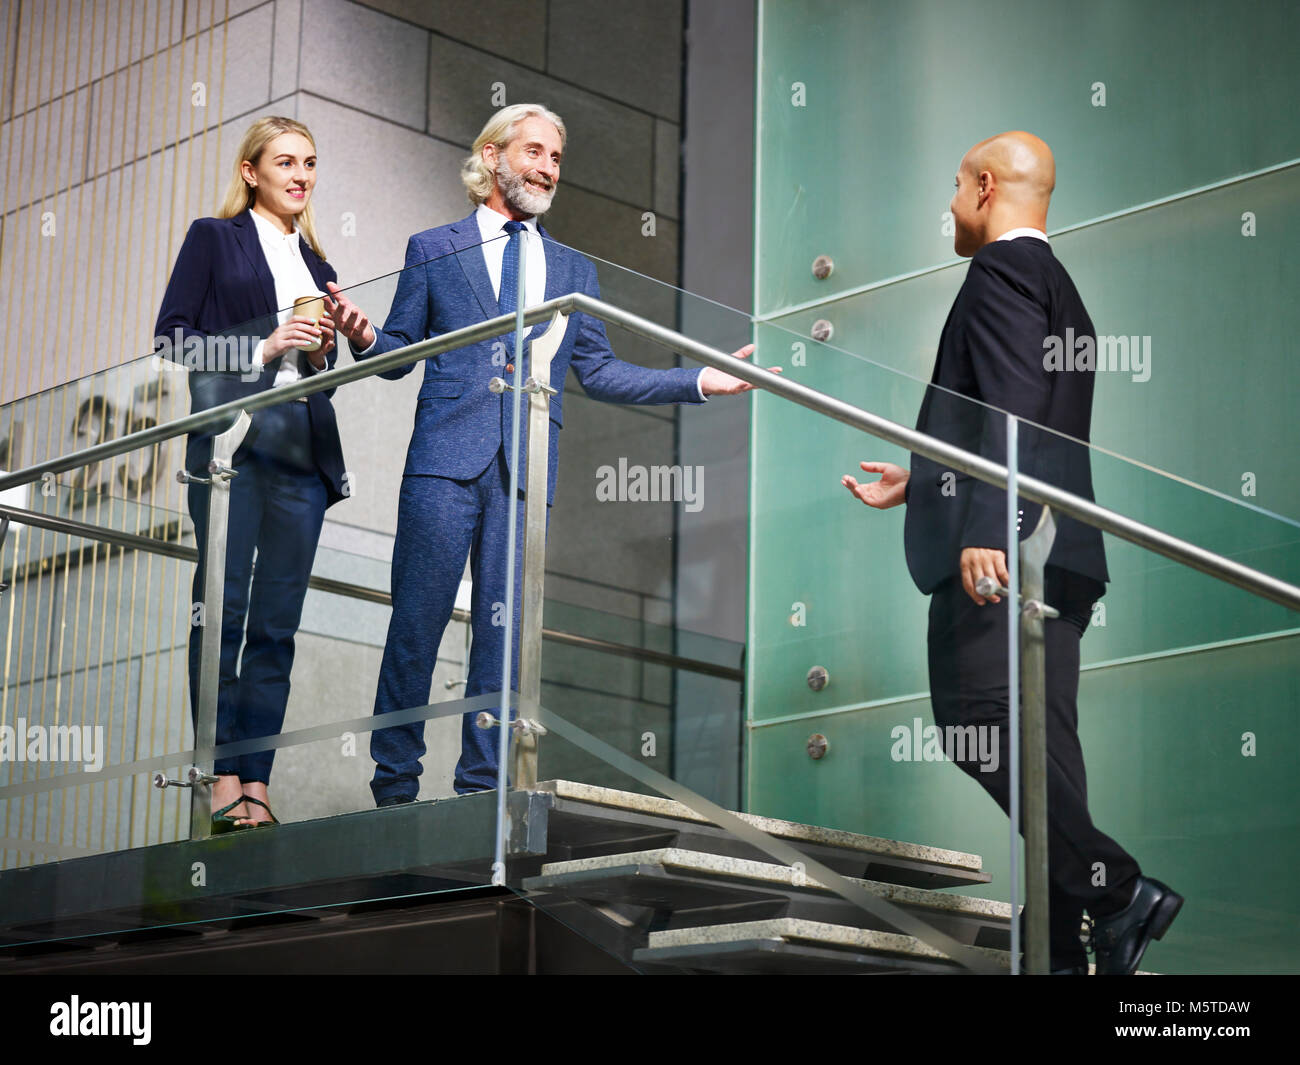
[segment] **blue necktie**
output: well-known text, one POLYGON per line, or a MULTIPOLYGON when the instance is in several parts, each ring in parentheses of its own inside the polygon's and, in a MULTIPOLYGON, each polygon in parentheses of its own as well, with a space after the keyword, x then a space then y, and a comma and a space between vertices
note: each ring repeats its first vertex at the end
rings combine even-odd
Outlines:
MULTIPOLYGON (((519 275, 519 252, 521 241, 520 232, 525 228, 522 222, 511 220, 504 223, 504 228, 509 235, 507 245, 503 256, 501 277, 498 300, 501 313, 511 314, 516 312, 518 304, 517 300, 519 275)), ((527 430, 527 401, 525 398, 523 406, 525 420, 521 429, 521 437, 516 455, 521 462, 520 471, 524 468, 522 464, 525 434, 527 430)), ((515 333, 511 331, 500 338, 506 346, 508 357, 513 360, 515 348, 515 333)), ((508 407, 503 404, 502 411, 503 420, 508 407)), ((507 370, 514 368, 507 362, 507 370)), ((508 454, 511 449, 503 444, 508 454)), ((509 434, 505 433, 505 439, 509 440, 509 434)), ((503 433, 506 426, 503 421, 503 433)))
POLYGON ((504 228, 509 235, 508 242, 503 256, 501 278, 498 301, 501 314, 512 313, 517 310, 517 293, 519 278, 519 251, 521 240, 519 233, 525 228, 522 222, 511 220, 504 223, 504 228))

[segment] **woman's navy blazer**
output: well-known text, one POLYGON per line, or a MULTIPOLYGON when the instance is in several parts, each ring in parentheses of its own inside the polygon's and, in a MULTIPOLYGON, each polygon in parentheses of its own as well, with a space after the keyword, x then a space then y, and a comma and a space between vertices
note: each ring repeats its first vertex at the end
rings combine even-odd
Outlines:
MULTIPOLYGON (((155 350, 192 367, 188 375, 192 413, 270 389, 282 362, 279 357, 257 367, 247 364, 256 345, 278 326, 274 279, 262 250, 254 222, 248 211, 233 218, 204 218, 193 221, 173 268, 156 324, 155 350), (188 344, 189 351, 176 351, 177 340, 188 344), (239 353, 248 372, 240 369, 239 353), (207 339, 222 338, 216 345, 207 339)), ((345 468, 330 389, 308 396, 314 458, 328 489, 328 505, 345 497, 345 468)), ((189 436, 185 466, 193 473, 205 474, 211 455, 211 437, 225 429, 224 425, 189 436)), ((335 271, 300 237, 301 255, 320 291, 326 292, 325 282, 338 280, 335 271)), ((328 368, 335 366, 338 342, 326 355, 328 368)), ((308 377, 320 372, 303 359, 303 374, 308 377)), ((252 444, 257 430, 256 417, 244 443, 252 444)))

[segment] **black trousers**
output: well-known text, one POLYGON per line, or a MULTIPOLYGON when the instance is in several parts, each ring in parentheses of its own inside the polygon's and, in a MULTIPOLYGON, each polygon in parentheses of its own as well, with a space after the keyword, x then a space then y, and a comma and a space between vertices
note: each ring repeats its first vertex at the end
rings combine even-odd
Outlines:
MULTIPOLYGON (((1081 637, 1089 621, 1092 604, 1104 589, 1098 582, 1049 566, 1044 577, 1046 601, 1061 612, 1061 618, 1045 620, 1050 938, 1052 968, 1075 966, 1087 960, 1078 938, 1083 911, 1106 915, 1127 905, 1140 870, 1134 858, 1094 826, 1088 810, 1085 764, 1077 732, 1077 702, 1081 637)), ((928 640, 931 699, 937 726, 996 726, 1000 757, 995 771, 987 772, 971 753, 953 759, 990 794, 1004 811, 1009 813, 1010 781, 1009 691, 1007 665, 1009 602, 975 604, 965 592, 957 576, 935 589, 930 602, 928 640)))

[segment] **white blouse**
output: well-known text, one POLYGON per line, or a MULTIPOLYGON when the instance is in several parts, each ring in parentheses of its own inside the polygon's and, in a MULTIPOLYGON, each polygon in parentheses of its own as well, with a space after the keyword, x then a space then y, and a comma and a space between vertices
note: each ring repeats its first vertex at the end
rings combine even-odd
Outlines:
MULTIPOLYGON (((290 234, 282 233, 272 222, 250 209, 262 249, 274 281, 278 323, 283 324, 294 314, 293 305, 295 300, 307 296, 322 295, 302 256, 299 231, 296 225, 290 234)), ((277 387, 292 383, 303 376, 303 360, 307 354, 297 349, 291 349, 285 352, 272 386, 277 387)), ((257 348, 256 359, 262 358, 263 341, 257 348)))

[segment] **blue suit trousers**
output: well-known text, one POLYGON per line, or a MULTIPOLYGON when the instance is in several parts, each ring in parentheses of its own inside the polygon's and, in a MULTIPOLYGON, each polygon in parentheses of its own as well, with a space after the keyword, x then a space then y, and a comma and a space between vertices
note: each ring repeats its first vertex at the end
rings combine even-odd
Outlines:
MULTIPOLYGON (((514 594, 506 593, 506 562, 509 550, 509 477, 504 450, 500 450, 482 474, 468 480, 409 474, 402 481, 392 567, 392 610, 374 709, 376 714, 429 705, 433 673, 443 633, 450 619, 468 555, 472 577, 472 641, 465 697, 501 690, 506 609, 513 615, 510 689, 517 690, 524 509, 522 494, 516 500, 516 569, 514 594)), ((416 798, 425 751, 424 721, 373 731, 370 752, 377 766, 371 784, 376 803, 391 797, 416 798)), ((499 731, 478 729, 471 713, 463 717, 461 756, 456 767, 454 789, 460 794, 492 788, 497 784, 499 731)))

